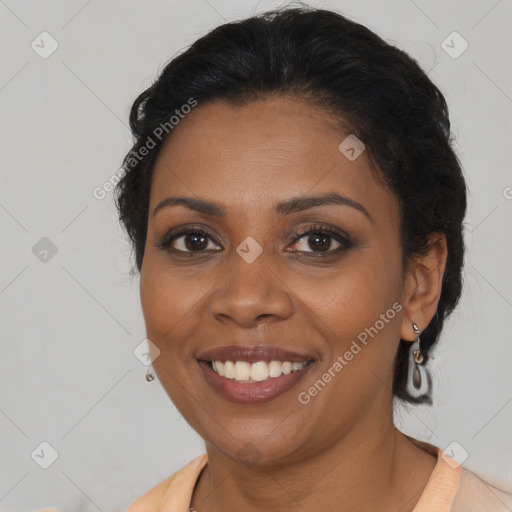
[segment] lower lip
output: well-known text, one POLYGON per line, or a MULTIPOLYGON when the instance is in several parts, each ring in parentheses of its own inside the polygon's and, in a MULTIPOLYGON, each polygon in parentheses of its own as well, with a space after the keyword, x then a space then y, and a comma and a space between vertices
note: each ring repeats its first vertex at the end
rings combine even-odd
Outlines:
POLYGON ((253 404, 265 402, 272 400, 293 388, 313 366, 314 362, 308 364, 300 370, 294 371, 287 375, 282 374, 280 377, 271 377, 266 381, 251 383, 245 383, 223 377, 215 372, 206 361, 199 361, 199 364, 208 383, 220 396, 232 402, 238 403, 253 404))

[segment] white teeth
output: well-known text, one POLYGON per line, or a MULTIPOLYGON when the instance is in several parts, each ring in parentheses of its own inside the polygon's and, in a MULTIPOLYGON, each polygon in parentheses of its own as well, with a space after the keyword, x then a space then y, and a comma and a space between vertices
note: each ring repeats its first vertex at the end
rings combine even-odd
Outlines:
POLYGON ((266 380, 269 376, 269 368, 267 362, 257 362, 252 364, 251 369, 251 374, 250 378, 254 381, 262 381, 266 380))
POLYGON ((241 381, 250 379, 251 373, 251 364, 245 361, 237 361, 235 364, 235 380, 241 381))
POLYGON ((281 375, 282 371, 282 363, 279 361, 271 361, 269 365, 269 373, 270 377, 278 377, 281 375))
POLYGON ((231 361, 226 361, 224 364, 224 375, 226 378, 233 379, 235 378, 235 364, 231 361))
POLYGON ((224 362, 220 361, 212 361, 213 370, 221 376, 226 378, 244 382, 260 382, 272 378, 280 377, 282 374, 287 375, 295 371, 301 370, 307 363, 273 361, 269 363, 262 361, 251 363, 244 361, 228 361, 224 362))

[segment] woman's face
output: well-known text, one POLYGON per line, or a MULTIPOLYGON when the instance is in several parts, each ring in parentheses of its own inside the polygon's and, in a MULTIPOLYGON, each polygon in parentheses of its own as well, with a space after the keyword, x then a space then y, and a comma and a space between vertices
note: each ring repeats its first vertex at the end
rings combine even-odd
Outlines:
MULTIPOLYGON (((398 232, 399 214, 397 199, 374 178, 365 152, 350 151, 350 139, 340 146, 349 133, 340 133, 324 116, 323 112, 296 99, 272 98, 237 107, 218 102, 196 107, 176 126, 159 154, 151 189, 147 239, 141 272, 140 291, 148 338, 162 351, 153 364, 163 387, 190 425, 210 444, 231 458, 259 459, 261 463, 305 457, 327 447, 349 433, 356 442, 374 434, 391 413, 393 365, 404 314, 402 303, 406 295, 401 270, 402 251, 398 232), (296 381, 285 375, 293 387, 272 398, 235 401, 209 385, 213 371, 197 360, 208 350, 231 345, 270 345, 314 359, 296 381), (219 211, 198 211, 183 203, 162 205, 154 215, 156 206, 171 196, 217 204, 219 211), (334 193, 351 200, 333 203, 292 203, 295 207, 275 209, 278 204, 307 197, 319 197, 334 193), (166 247, 155 247, 170 232, 179 235, 166 247)), ((237 384, 229 379, 230 387, 241 393, 251 385, 262 387, 262 383, 237 384)), ((216 381, 227 382, 227 377, 213 376, 216 381)))

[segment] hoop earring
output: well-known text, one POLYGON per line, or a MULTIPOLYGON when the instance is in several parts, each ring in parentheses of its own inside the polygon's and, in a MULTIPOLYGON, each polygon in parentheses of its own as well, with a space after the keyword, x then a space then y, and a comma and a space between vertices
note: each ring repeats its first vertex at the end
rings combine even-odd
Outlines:
POLYGON ((407 391, 411 397, 421 402, 426 401, 431 402, 430 395, 432 384, 430 375, 427 369, 424 365, 425 361, 425 357, 421 348, 420 331, 417 325, 413 322, 413 330, 417 337, 410 350, 408 369, 407 391))

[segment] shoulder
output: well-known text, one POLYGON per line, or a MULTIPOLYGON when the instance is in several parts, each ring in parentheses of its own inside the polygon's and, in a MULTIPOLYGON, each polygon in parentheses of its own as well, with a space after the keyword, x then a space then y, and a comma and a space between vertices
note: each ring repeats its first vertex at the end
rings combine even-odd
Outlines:
POLYGON ((188 510, 194 487, 198 477, 201 471, 207 463, 207 455, 203 454, 189 462, 188 464, 166 479, 161 482, 147 492, 130 505, 124 512, 153 512, 156 510, 163 512, 179 510, 183 509, 188 510))
POLYGON ((458 489, 455 495, 451 510, 453 512, 509 512, 512 508, 512 493, 499 489, 481 479, 474 473, 464 468, 461 473, 458 489))

